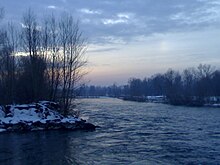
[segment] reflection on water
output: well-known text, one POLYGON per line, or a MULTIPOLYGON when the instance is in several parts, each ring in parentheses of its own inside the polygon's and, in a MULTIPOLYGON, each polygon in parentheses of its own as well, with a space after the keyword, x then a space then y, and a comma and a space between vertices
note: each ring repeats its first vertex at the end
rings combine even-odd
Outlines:
MULTIPOLYGON (((23 134, 19 133, 13 133, 0 135, 0 164, 9 165, 13 164, 18 165, 30 164, 35 165, 64 164, 76 164, 75 160, 75 156, 78 154, 74 148, 70 148, 71 144, 70 144, 72 137, 77 136, 77 133, 71 135, 70 133, 59 131, 53 131, 45 132, 36 132, 23 134)), ((80 145, 75 139, 74 142, 76 145, 80 145)), ((82 134, 80 133, 82 137, 82 134)))
POLYGON ((80 103, 78 107, 81 111, 81 116, 88 119, 88 121, 100 126, 100 128, 93 132, 73 132, 59 131, 37 132, 27 133, 23 134, 19 133, 10 133, 0 134, 0 164, 10 165, 13 164, 30 164, 45 165, 49 164, 58 165, 87 164, 218 164, 220 160, 220 109, 204 108, 196 108, 180 107, 158 104, 127 102, 115 99, 87 99, 83 100, 79 100, 80 103))

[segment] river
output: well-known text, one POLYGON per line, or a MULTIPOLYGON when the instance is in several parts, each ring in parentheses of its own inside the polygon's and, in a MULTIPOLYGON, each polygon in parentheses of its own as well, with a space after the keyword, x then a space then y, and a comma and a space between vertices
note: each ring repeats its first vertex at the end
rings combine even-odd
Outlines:
POLYGON ((78 108, 81 113, 81 117, 92 123, 101 126, 96 131, 90 132, 86 132, 78 131, 74 132, 62 131, 41 131, 26 133, 4 133, 0 134, 0 164, 5 165, 24 165, 28 164, 33 165, 58 165, 87 164, 91 165, 99 164, 101 165, 110 164, 114 165, 119 164, 143 165, 148 164, 220 164, 220 108, 198 108, 180 107, 161 104, 131 102, 108 98, 101 99, 86 99, 78 100, 78 108))

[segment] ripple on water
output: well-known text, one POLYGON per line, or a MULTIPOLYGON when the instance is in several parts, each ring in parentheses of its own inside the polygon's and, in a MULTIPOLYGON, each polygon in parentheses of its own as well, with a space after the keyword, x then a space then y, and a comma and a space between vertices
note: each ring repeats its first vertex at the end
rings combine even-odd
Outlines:
POLYGON ((128 102, 116 99, 84 99, 79 101, 78 109, 80 109, 82 117, 95 124, 102 127, 93 132, 65 132, 60 131, 40 132, 36 132, 25 134, 0 134, 0 164, 24 164, 43 164, 41 165, 52 164, 54 165, 59 164, 65 165, 80 164, 126 164, 138 165, 153 164, 219 164, 220 160, 220 119, 220 109, 179 107, 160 104, 128 102))

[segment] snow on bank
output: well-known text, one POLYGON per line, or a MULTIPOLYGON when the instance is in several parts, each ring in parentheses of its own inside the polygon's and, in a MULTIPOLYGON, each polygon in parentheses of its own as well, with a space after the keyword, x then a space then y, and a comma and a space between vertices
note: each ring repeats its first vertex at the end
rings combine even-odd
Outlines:
MULTIPOLYGON (((81 120, 75 117, 71 117, 65 118, 57 112, 48 108, 48 103, 50 102, 44 102, 46 101, 40 103, 25 105, 27 104, 21 105, 16 105, 6 106, 5 109, 1 107, 0 112, 0 122, 10 124, 8 123, 15 124, 21 122, 38 122, 45 123, 48 121, 56 121, 60 120, 60 122, 67 123, 65 122, 71 123, 75 123, 75 121, 79 121, 81 120)), ((54 105, 56 105, 55 102, 54 105)))
POLYGON ((76 117, 72 116, 65 117, 56 111, 59 107, 57 103, 45 101, 43 101, 36 103, 32 104, 14 105, 9 105, 0 107, 0 132, 8 131, 25 130, 35 130, 56 129, 82 129, 88 126, 89 126, 90 123, 85 123, 85 121, 76 117))
POLYGON ((0 132, 4 132, 8 130, 5 129, 0 129, 0 132))

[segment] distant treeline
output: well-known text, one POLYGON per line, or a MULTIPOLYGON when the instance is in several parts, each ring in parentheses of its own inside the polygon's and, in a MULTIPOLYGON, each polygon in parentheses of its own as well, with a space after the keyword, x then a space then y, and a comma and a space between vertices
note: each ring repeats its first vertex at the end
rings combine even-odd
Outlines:
MULTIPOLYGON (((10 23, 7 25, 2 25, 0 32, 0 104, 25 103, 38 102, 36 101, 43 100, 56 101, 60 103, 63 113, 67 113, 70 106, 72 98, 75 96, 75 88, 77 83, 83 75, 82 67, 85 65, 84 53, 86 49, 86 45, 78 26, 78 23, 74 20, 72 16, 68 14, 63 14, 59 19, 52 15, 46 16, 44 20, 38 21, 37 17, 33 11, 29 9, 24 14, 20 26, 10 23)), ((3 9, 0 9, 0 22, 4 14, 3 9)))
POLYGON ((213 96, 220 96, 220 70, 216 70, 210 65, 204 64, 200 64, 198 67, 185 69, 183 72, 176 71, 170 68, 166 73, 162 74, 156 74, 148 78, 144 78, 143 80, 136 78, 132 78, 128 81, 128 85, 120 86, 113 85, 108 87, 86 86, 82 86, 79 91, 80 95, 85 96, 101 96, 124 97, 139 97, 139 98, 147 96, 166 96, 168 102, 172 104, 195 105, 201 105, 208 101, 212 97, 217 103, 217 97, 213 98, 213 96))

